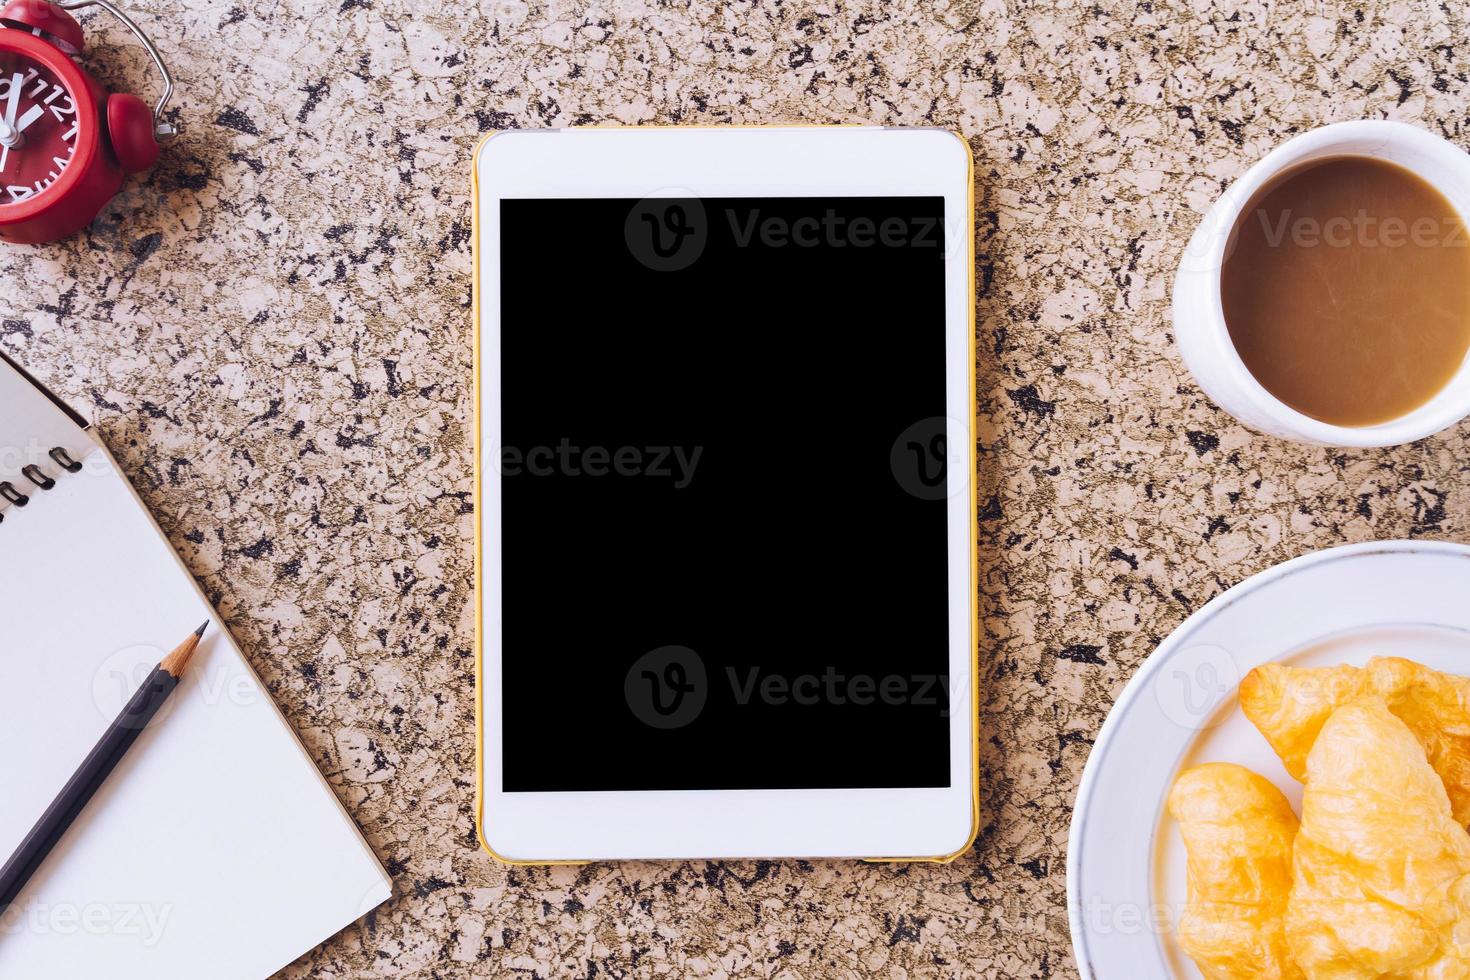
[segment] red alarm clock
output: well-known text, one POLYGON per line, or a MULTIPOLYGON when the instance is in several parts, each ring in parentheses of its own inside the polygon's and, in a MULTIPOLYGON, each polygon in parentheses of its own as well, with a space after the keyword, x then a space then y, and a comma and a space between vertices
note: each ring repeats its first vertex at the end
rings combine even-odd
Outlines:
POLYGON ((160 118, 172 91, 172 79, 157 50, 138 26, 109 0, 10 0, 0 11, 0 240, 21 243, 53 242, 86 227, 120 188, 125 174, 149 169, 158 157, 159 143, 172 137, 175 129, 160 118), (140 40, 160 72, 165 86, 160 100, 152 110, 136 95, 108 92, 74 60, 84 46, 81 25, 66 11, 96 5, 113 14, 140 40))

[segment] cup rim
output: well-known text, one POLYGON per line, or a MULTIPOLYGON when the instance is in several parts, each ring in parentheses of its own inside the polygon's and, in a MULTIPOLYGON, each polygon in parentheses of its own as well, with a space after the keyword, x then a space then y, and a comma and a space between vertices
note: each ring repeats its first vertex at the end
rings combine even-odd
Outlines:
MULTIPOLYGON (((1225 321, 1221 291, 1225 248, 1245 206, 1262 187, 1291 166, 1339 143, 1377 139, 1381 145, 1413 146, 1428 153, 1441 155, 1447 164, 1462 170, 1466 185, 1470 187, 1470 155, 1444 138, 1414 125, 1390 120, 1358 120, 1330 124, 1304 132, 1275 147, 1232 183, 1217 200, 1218 213, 1229 218, 1210 231, 1209 249, 1196 260, 1212 271, 1207 311, 1210 332, 1220 340, 1226 365, 1236 376, 1236 383, 1255 408, 1301 438, 1322 444, 1353 448, 1375 448, 1409 443, 1431 436, 1470 415, 1470 395, 1435 406, 1450 386, 1470 372, 1470 351, 1450 379, 1422 405, 1402 416, 1371 426, 1345 426, 1321 421, 1290 406, 1264 387, 1241 358, 1225 321)), ((1398 163, 1432 185, 1452 203, 1462 223, 1470 230, 1470 217, 1454 202, 1439 180, 1429 177, 1412 167, 1398 163)), ((1360 148, 1343 155, 1373 156, 1360 148)))

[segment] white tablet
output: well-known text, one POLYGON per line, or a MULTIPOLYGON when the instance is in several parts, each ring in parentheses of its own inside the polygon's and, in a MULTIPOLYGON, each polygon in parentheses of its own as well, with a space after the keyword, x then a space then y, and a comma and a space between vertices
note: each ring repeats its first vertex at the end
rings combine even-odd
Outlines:
POLYGON ((487 851, 511 862, 764 856, 947 860, 968 848, 977 830, 972 178, 966 142, 947 131, 839 127, 606 129, 507 132, 483 141, 474 157, 477 415, 478 825, 487 851))

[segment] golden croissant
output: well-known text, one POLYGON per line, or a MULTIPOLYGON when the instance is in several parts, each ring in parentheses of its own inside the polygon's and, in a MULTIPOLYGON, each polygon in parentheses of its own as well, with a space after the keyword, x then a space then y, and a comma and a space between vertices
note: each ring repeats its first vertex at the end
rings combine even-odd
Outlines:
POLYGON ((1300 780, 1305 777, 1307 756, 1329 716, 1341 705, 1363 698, 1378 699, 1409 728, 1442 781, 1458 824, 1470 824, 1470 678, 1441 673, 1403 658, 1374 658, 1363 668, 1344 666, 1325 668, 1302 668, 1268 663, 1252 670, 1241 682, 1239 695, 1243 712, 1262 733, 1292 776, 1300 780))
POLYGON ((1298 821, 1287 800, 1270 781, 1236 764, 1213 763, 1190 769, 1179 775, 1169 795, 1168 809, 1178 824, 1187 849, 1188 901, 1179 925, 1178 941, 1208 980, 1292 980, 1303 976, 1289 957, 1283 918, 1291 882, 1291 854, 1298 821))
POLYGON ((1415 732, 1380 701, 1365 700, 1340 707, 1326 719, 1307 758, 1302 818, 1294 846, 1293 883, 1287 907, 1286 933, 1293 959, 1310 980, 1451 980, 1470 976, 1470 837, 1453 816, 1445 785, 1430 766, 1415 732))

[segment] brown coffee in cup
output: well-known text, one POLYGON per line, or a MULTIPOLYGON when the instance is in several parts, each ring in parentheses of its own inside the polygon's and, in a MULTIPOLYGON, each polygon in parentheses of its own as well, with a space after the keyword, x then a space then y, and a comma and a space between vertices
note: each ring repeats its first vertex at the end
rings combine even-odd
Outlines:
POLYGON ((1231 340, 1250 372, 1277 399, 1313 418, 1339 426, 1369 426, 1396 419, 1425 404, 1457 374, 1470 348, 1470 236, 1454 206, 1435 188, 1409 170, 1378 158, 1340 156, 1316 160, 1280 174, 1256 194, 1235 223, 1221 273, 1221 302, 1231 340))

